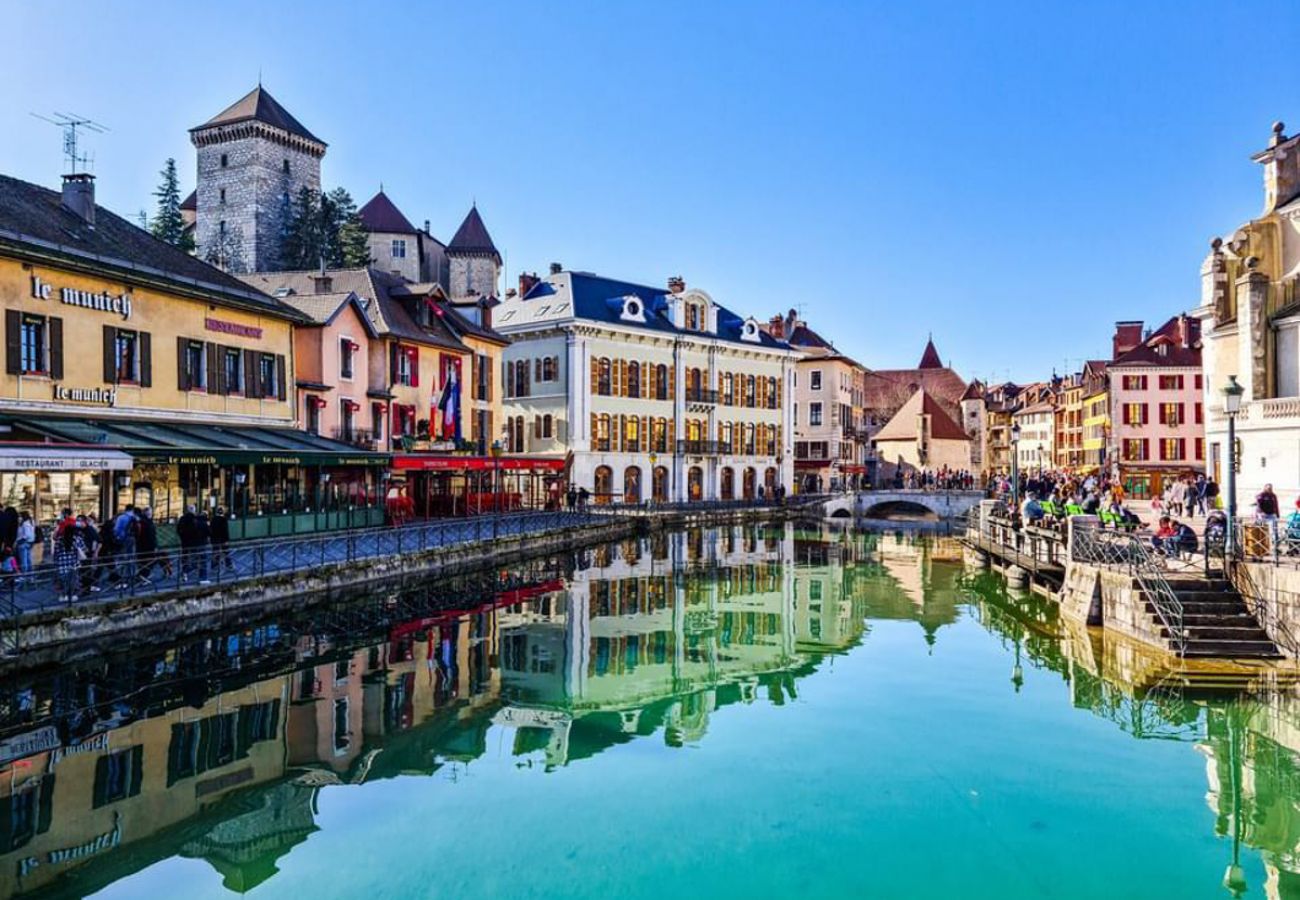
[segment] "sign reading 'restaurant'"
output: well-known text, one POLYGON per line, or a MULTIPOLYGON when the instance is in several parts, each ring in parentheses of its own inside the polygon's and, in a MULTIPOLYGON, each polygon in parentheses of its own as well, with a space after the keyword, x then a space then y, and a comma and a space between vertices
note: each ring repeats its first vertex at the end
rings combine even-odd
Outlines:
MULTIPOLYGON (((125 320, 131 318, 132 306, 132 298, 129 292, 113 295, 106 291, 98 292, 84 291, 76 288, 62 287, 59 291, 59 298, 64 304, 118 314, 125 320)), ((45 282, 37 275, 31 275, 31 293, 34 298, 42 300, 50 300, 54 290, 53 286, 45 282)))
POLYGON ((204 319, 206 330, 256 339, 261 339, 263 332, 263 328, 244 325, 208 317, 204 319))

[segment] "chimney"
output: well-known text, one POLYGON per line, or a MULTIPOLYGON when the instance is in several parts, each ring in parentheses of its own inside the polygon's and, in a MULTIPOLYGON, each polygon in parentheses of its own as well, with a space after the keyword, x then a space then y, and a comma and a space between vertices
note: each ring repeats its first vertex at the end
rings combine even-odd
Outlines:
POLYGON ((563 266, 558 262, 551 262, 549 269, 551 275, 555 275, 560 274, 563 270, 563 266))
POLYGON ((538 284, 540 280, 535 273, 529 273, 521 272, 518 279, 518 294, 521 299, 526 296, 529 291, 538 284))
POLYGON ((684 292, 686 288, 686 284, 684 280, 681 276, 670 276, 667 281, 667 286, 670 293, 676 294, 680 294, 684 292))
POLYGON ((94 176, 86 173, 64 175, 62 189, 62 205, 93 228, 95 222, 95 209, 94 176))
POLYGON ((1143 321, 1121 321, 1116 323, 1112 346, 1112 359, 1115 359, 1138 346, 1143 340, 1143 321))
POLYGON ((316 294, 327 294, 332 292, 332 277, 323 271, 318 274, 313 276, 314 288, 316 294))
POLYGON ((430 220, 425 219, 423 225, 423 230, 426 235, 430 233, 430 220))
POLYGON ((771 336, 782 341, 785 337, 784 321, 783 317, 779 315, 774 315, 769 321, 769 332, 771 336))

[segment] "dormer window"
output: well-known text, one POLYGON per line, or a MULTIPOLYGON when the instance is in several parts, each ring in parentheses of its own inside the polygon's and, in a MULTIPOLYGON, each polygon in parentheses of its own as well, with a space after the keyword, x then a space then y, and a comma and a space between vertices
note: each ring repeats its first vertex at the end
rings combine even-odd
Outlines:
POLYGON ((751 318, 744 321, 741 328, 741 341, 756 343, 762 342, 757 321, 751 318))
POLYGON ((626 296, 623 301, 620 317, 623 321, 645 322, 645 308, 640 298, 633 296, 626 296))

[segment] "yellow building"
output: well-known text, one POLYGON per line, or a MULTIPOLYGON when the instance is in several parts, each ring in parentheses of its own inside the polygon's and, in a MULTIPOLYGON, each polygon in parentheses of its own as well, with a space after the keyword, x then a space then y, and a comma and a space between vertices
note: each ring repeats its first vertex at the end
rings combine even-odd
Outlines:
POLYGON ((1109 471, 1112 454, 1110 449, 1111 427, 1109 378, 1105 363, 1089 361, 1085 366, 1083 373, 1082 465, 1081 473, 1105 473, 1109 471))
MULTIPOLYGON (((152 507, 158 520, 176 519, 187 504, 230 507, 242 519, 254 516, 269 534, 268 516, 309 506, 322 470, 340 467, 377 471, 387 459, 294 429, 292 328, 302 315, 95 205, 92 176, 66 175, 62 193, 0 175, 0 297, 5 309, 5 364, 0 390, 0 502, 32 511, 39 522, 51 522, 63 507, 106 517, 130 503, 152 507)), ((236 522, 231 535, 244 536, 243 522, 236 522)), ((305 524, 285 519, 291 531, 305 524)))

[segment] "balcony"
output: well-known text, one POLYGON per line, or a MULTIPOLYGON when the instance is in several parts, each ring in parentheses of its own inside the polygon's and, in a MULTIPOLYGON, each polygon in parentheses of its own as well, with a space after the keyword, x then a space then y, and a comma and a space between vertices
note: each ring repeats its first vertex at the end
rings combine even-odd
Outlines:
POLYGON ((699 440, 677 440, 677 454, 687 456, 709 456, 730 455, 732 451, 731 444, 719 441, 699 440))
POLYGON ((685 398, 688 408, 699 409, 717 405, 719 401, 719 391, 712 389, 699 388, 693 390, 688 388, 685 395, 685 398))
POLYGON ((354 428, 349 429, 340 427, 334 429, 331 437, 335 440, 363 450, 371 451, 379 449, 379 441, 375 432, 371 430, 354 428))

